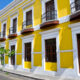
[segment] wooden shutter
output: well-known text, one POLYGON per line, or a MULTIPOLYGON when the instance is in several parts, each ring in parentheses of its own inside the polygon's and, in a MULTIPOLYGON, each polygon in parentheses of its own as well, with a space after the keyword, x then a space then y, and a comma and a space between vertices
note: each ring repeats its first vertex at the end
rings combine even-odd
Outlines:
POLYGON ((55 9, 54 4, 54 0, 50 0, 52 1, 47 2, 45 6, 46 8, 46 20, 51 20, 53 17, 54 12, 53 12, 55 9))
POLYGON ((26 61, 31 61, 31 42, 29 43, 25 43, 25 58, 24 56, 25 60, 26 61))
POLYGON ((17 22, 17 18, 13 19, 13 33, 16 33, 17 22))
POLYGON ((4 24, 3 27, 3 37, 5 37, 6 33, 6 24, 4 24))
POLYGON ((46 57, 45 58, 46 62, 57 62, 56 53, 56 39, 54 38, 55 39, 51 39, 45 40, 45 55, 46 57))
POLYGON ((32 10, 26 13, 26 25, 31 25, 32 23, 32 10))
MULTIPOLYGON (((15 65, 15 54, 11 56, 11 64, 14 65, 15 65)), ((15 52, 15 45, 12 45, 11 47, 11 51, 14 50, 15 52)))

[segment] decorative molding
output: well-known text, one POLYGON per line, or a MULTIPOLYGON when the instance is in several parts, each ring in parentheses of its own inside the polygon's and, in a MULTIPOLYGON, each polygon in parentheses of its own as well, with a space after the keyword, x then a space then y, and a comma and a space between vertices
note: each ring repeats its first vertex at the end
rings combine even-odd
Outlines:
POLYGON ((22 8, 23 10, 34 3, 36 1, 34 0, 32 2, 27 5, 23 6, 22 8))
POLYGON ((42 54, 42 52, 31 52, 34 54, 42 54))
POLYGON ((69 15, 67 16, 66 16, 59 18, 59 23, 64 23, 70 21, 70 15, 69 15))
POLYGON ((19 11, 16 11, 9 16, 11 17, 15 15, 19 15, 19 11))
POLYGON ((40 32, 40 34, 43 34, 41 35, 48 33, 46 34, 51 33, 57 32, 61 29, 59 28, 55 28, 57 29, 54 29, 46 31, 40 32))
POLYGON ((11 39, 13 40, 9 40, 10 45, 12 43, 13 43, 17 42, 17 39, 11 39))
POLYGON ((60 50, 61 53, 68 52, 73 52, 73 50, 60 50))

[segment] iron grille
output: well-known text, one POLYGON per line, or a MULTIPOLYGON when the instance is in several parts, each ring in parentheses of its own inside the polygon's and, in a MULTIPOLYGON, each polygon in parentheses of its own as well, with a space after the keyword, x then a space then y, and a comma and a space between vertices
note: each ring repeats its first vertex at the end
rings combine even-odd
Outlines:
POLYGON ((0 38, 4 38, 6 35, 6 33, 4 32, 0 32, 0 38))
POLYGON ((17 31, 16 27, 11 27, 9 30, 9 34, 13 34, 17 32, 17 31))

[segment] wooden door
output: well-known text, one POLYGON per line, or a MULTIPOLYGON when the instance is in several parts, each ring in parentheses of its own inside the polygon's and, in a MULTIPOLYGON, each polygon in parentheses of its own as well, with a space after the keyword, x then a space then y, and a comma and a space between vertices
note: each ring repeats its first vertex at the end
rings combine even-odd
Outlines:
POLYGON ((46 8, 46 20, 52 20, 54 15, 55 6, 54 5, 54 0, 50 0, 52 1, 47 2, 45 6, 46 8))
MULTIPOLYGON (((15 65, 15 54, 11 56, 11 65, 15 65)), ((11 47, 11 51, 14 50, 15 52, 15 45, 12 45, 11 47)))
POLYGON ((31 42, 29 43, 25 43, 25 53, 24 57, 25 61, 31 61, 31 42))
POLYGON ((16 33, 17 23, 17 18, 13 19, 13 33, 16 33))
POLYGON ((79 67, 79 73, 80 71, 80 34, 77 35, 77 39, 78 49, 78 55, 79 67))
POLYGON ((57 62, 56 51, 56 38, 52 39, 45 40, 45 61, 48 62, 57 62))

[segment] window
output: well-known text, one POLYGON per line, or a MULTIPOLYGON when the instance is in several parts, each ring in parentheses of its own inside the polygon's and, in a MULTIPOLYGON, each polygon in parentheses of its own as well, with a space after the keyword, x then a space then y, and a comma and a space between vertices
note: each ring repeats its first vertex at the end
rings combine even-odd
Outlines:
POLYGON ((24 55, 25 61, 31 61, 31 42, 29 43, 25 43, 25 57, 24 55))
POLYGON ((80 10, 80 0, 75 0, 75 6, 76 10, 80 10))
MULTIPOLYGON (((14 65, 15 65, 15 54, 11 56, 11 64, 14 65)), ((15 52, 15 45, 12 45, 11 47, 11 51, 14 50, 15 52)))
POLYGON ((17 22, 17 18, 13 19, 13 33, 16 33, 17 22))
POLYGON ((33 24, 32 23, 32 10, 27 12, 26 13, 26 26, 29 25, 33 24))
POLYGON ((45 40, 45 61, 48 62, 57 62, 56 53, 56 38, 52 39, 45 40))
POLYGON ((3 37, 5 37, 6 33, 6 24, 7 23, 3 24, 3 37))

